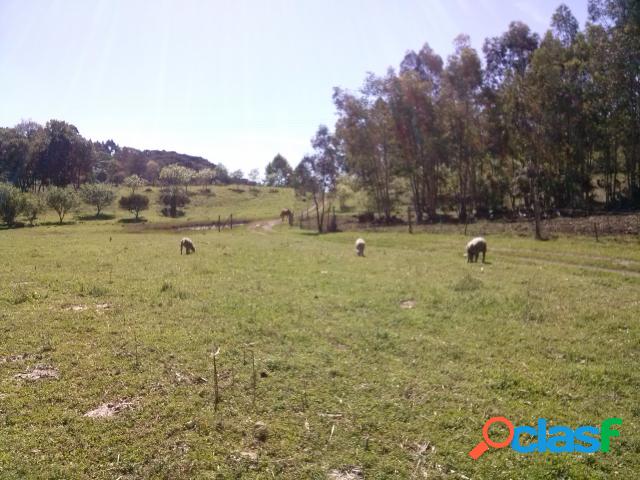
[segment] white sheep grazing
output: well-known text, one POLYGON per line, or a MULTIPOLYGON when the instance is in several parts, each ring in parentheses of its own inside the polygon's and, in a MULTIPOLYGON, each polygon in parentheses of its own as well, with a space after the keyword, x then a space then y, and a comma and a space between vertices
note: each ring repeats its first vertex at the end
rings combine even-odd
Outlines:
POLYGON ((477 262, 480 253, 482 253, 482 263, 485 263, 485 257, 487 249, 487 244, 486 240, 482 237, 477 237, 468 242, 466 247, 467 257, 467 262, 477 262))
POLYGON ((361 238, 358 238, 355 243, 356 252, 358 256, 364 256, 365 245, 365 241, 361 238))
POLYGON ((195 247, 193 241, 189 238, 185 237, 181 239, 180 246, 180 251, 182 256, 183 248, 186 250, 186 254, 188 255, 191 253, 195 253, 195 247))

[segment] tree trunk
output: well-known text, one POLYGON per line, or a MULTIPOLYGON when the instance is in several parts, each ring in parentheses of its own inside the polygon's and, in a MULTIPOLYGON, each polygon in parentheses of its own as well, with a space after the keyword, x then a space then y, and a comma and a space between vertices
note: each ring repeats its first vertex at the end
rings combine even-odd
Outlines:
MULTIPOLYGON (((323 228, 321 215, 320 214, 319 203, 316 194, 314 194, 313 197, 314 202, 316 209, 316 213, 317 225, 318 233, 322 233, 323 228)), ((324 212, 323 210, 322 217, 324 216, 324 212)))
POLYGON ((535 240, 542 240, 541 228, 540 223, 540 210, 538 192, 537 187, 537 183, 534 179, 530 180, 531 184, 531 189, 533 196, 534 215, 535 231, 535 240))
POLYGON ((171 199, 170 206, 170 215, 173 219, 174 218, 177 216, 177 200, 175 196, 171 199))

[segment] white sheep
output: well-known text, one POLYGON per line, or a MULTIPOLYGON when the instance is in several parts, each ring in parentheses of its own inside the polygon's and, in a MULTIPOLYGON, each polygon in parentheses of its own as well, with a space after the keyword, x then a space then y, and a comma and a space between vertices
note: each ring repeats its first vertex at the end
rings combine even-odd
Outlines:
POLYGON ((195 247, 193 241, 189 238, 185 237, 181 239, 180 246, 180 251, 182 256, 183 248, 186 250, 186 254, 188 255, 191 253, 195 253, 195 247))
POLYGON ((365 245, 365 241, 361 238, 358 238, 355 243, 356 252, 358 256, 364 256, 365 245))
POLYGON ((466 247, 467 257, 467 262, 477 262, 480 253, 482 253, 482 263, 485 263, 485 257, 487 249, 487 244, 486 240, 482 237, 477 237, 468 242, 466 247))

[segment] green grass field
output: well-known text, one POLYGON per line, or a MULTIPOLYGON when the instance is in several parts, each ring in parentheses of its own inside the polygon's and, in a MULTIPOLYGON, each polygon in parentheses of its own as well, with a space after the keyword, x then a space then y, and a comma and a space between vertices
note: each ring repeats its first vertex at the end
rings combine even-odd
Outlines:
MULTIPOLYGON (((190 203, 184 210, 184 215, 176 219, 161 215, 162 206, 159 202, 159 187, 149 187, 151 191, 139 188, 136 193, 141 193, 149 197, 149 210, 139 212, 141 219, 153 223, 214 222, 220 216, 223 220, 232 215, 238 220, 252 220, 276 217, 283 208, 290 208, 297 212, 305 210, 311 206, 311 202, 296 197, 290 188, 252 187, 244 185, 215 185, 208 194, 203 194, 200 186, 189 186, 190 203)), ((65 223, 105 222, 109 224, 116 222, 122 224, 130 223, 134 215, 118 207, 117 199, 132 192, 127 187, 116 188, 116 201, 103 211, 100 218, 95 218, 96 210, 92 206, 81 204, 64 218, 65 223)), ((57 223, 59 219, 56 213, 51 210, 38 219, 41 224, 57 223)))
MULTIPOLYGON (((462 254, 467 239, 461 235, 408 234, 404 231, 366 233, 366 258, 356 257, 353 246, 358 231, 321 236, 279 225, 272 231, 246 226, 232 230, 188 232, 198 248, 195 255, 179 255, 180 232, 151 231, 128 233, 119 223, 116 219, 0 231, 0 478, 172 479, 237 478, 366 478, 583 479, 635 478, 640 470, 640 368, 640 249, 636 238, 595 240, 574 237, 541 243, 509 235, 489 237, 488 264, 467 264, 462 254), (500 414, 518 425, 534 425, 541 416, 558 426, 598 425, 608 417, 622 417, 621 437, 612 439, 610 453, 520 454, 510 449, 491 451, 475 462, 467 454, 480 441, 483 422, 500 414), (129 402, 130 406, 111 418, 86 418, 83 414, 107 402, 129 402), (31 381, 13 377, 43 364, 57 369, 60 378, 31 381), (213 351, 220 348, 216 361, 220 404, 215 407, 213 351), (266 435, 256 435, 256 421, 266 424, 266 435), (365 477, 345 475, 356 467, 365 477)), ((239 203, 232 200, 234 193, 216 191, 217 207, 193 204, 181 220, 206 220, 225 212, 247 218, 273 218, 294 196, 287 190, 239 203)))

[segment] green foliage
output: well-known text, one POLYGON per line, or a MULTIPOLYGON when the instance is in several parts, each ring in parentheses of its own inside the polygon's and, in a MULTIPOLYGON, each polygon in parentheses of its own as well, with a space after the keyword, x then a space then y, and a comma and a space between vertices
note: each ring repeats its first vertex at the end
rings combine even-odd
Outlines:
POLYGON ((302 195, 311 194, 314 204, 317 227, 319 234, 326 230, 325 215, 328 206, 329 194, 334 192, 339 173, 341 157, 337 137, 332 134, 326 126, 320 125, 311 142, 315 154, 305 156, 293 172, 292 183, 298 194, 302 195))
POLYGON ((290 183, 290 178, 293 173, 292 168, 286 159, 281 154, 277 154, 269 164, 265 167, 265 183, 270 186, 281 187, 288 186, 290 183))
POLYGON ((183 213, 178 209, 184 207, 190 203, 190 199, 184 189, 173 186, 163 187, 160 193, 159 199, 161 203, 167 207, 163 211, 164 215, 174 218, 179 216, 183 213))
POLYGON ((248 179, 256 184, 260 183, 260 170, 255 168, 251 170, 250 171, 248 175, 248 179))
POLYGON ((164 214, 173 218, 177 217, 181 213, 178 209, 183 207, 190 202, 189 198, 186 191, 187 186, 193 177, 195 173, 191 170, 182 166, 174 164, 163 168, 159 177, 160 181, 163 186, 159 199, 162 204, 167 206, 163 211, 164 214))
POLYGON ((146 195, 131 193, 130 195, 121 197, 119 200, 119 205, 121 209, 127 210, 134 214, 136 221, 139 217, 140 211, 148 209, 149 199, 146 195))
POLYGON ((231 180, 231 179, 229 175, 228 170, 223 164, 218 164, 215 169, 216 175, 215 179, 217 183, 228 184, 231 180))
POLYGON ((11 227, 13 226, 17 217, 23 212, 25 205, 25 198, 21 191, 9 183, 0 183, 0 217, 4 223, 11 227))
POLYGON ((503 34, 486 40, 483 49, 486 67, 483 72, 480 58, 464 34, 454 40, 455 52, 445 62, 426 44, 419 52, 407 52, 397 74, 391 70, 385 77, 368 76, 358 94, 337 88, 333 96, 339 117, 335 125, 348 174, 355 175, 381 215, 389 216, 394 192, 394 179, 404 179, 418 222, 436 218, 436 211, 456 210, 461 221, 469 215, 490 215, 491 210, 516 209, 521 204, 535 212, 537 237, 541 213, 561 208, 592 209, 595 205, 594 180, 597 176, 605 206, 640 206, 640 115, 640 78, 637 74, 637 59, 640 55, 640 8, 628 0, 590 0, 589 7, 591 22, 583 33, 568 6, 562 4, 553 15, 550 29, 542 39, 523 22, 512 22, 503 34), (522 177, 522 169, 536 173, 522 177), (511 183, 519 188, 511 192, 511 183))
POLYGON ((106 184, 98 183, 92 184, 84 184, 80 189, 80 198, 86 203, 95 207, 96 209, 96 216, 99 216, 104 207, 111 205, 115 199, 115 193, 112 188, 112 187, 106 184))
POLYGON ((211 168, 206 168, 201 170, 196 174, 195 178, 197 179, 197 183, 201 185, 212 185, 216 179, 217 174, 215 169, 211 168))
POLYGON ((193 170, 177 164, 173 164, 163 168, 160 172, 159 178, 161 185, 168 187, 187 186, 191 180, 194 174, 193 170))
POLYGON ((146 183, 144 179, 139 176, 135 174, 125 178, 122 183, 127 187, 131 189, 131 194, 135 194, 136 189, 143 187, 146 183))
POLYGON ((34 222, 40 215, 46 211, 47 207, 47 203, 45 194, 39 193, 25 193, 24 206, 23 213, 31 225, 33 226, 34 222))
POLYGON ((66 187, 53 187, 48 190, 46 198, 47 205, 54 210, 55 210, 59 218, 59 223, 62 224, 64 218, 69 211, 78 205, 78 196, 72 188, 66 187))
POLYGON ((349 176, 345 175, 338 179, 336 186, 335 195, 338 201, 339 208, 341 212, 345 212, 349 210, 350 201, 354 198, 355 194, 354 183, 352 179, 349 176))

